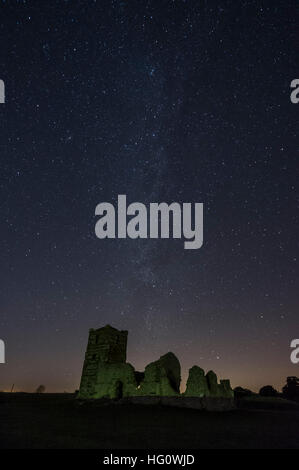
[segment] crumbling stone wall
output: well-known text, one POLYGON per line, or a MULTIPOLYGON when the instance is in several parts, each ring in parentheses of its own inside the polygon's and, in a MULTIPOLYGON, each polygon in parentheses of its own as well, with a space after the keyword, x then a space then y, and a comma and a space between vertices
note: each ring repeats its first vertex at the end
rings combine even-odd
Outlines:
POLYGON ((219 395, 218 381, 217 376, 213 371, 209 371, 206 376, 207 381, 209 390, 209 396, 211 396, 218 397, 219 395))
POLYGON ((206 376, 204 370, 197 366, 194 366, 189 370, 189 374, 186 387, 185 396, 206 397, 210 396, 210 393, 206 376))
POLYGON ((224 380, 220 380, 220 386, 219 384, 220 392, 220 396, 226 398, 234 398, 234 392, 231 386, 230 381, 231 380, 226 379, 224 380))
POLYGON ((181 369, 179 361, 173 353, 169 352, 157 361, 151 363, 146 367, 144 379, 141 383, 136 394, 144 396, 150 396, 154 395, 161 396, 174 396, 179 394, 180 383, 181 379, 181 369))
POLYGON ((128 363, 119 363, 115 364, 105 363, 100 363, 98 367, 97 381, 95 387, 95 392, 93 398, 101 398, 106 397, 114 399, 125 397, 134 396, 137 386, 134 369, 132 365, 128 363))
POLYGON ((234 393, 230 385, 230 380, 221 380, 219 385, 218 382, 217 375, 213 371, 209 371, 205 376, 204 370, 197 366, 193 366, 189 371, 189 375, 186 388, 184 395, 191 397, 202 397, 225 398, 234 398, 234 393))

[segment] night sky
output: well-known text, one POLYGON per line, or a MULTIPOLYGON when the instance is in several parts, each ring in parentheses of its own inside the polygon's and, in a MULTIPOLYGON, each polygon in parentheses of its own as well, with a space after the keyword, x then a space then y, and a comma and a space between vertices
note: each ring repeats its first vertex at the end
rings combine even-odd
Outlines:
POLYGON ((222 378, 231 378, 232 386, 241 385, 255 390, 269 383, 281 389, 287 375, 298 375, 298 367, 290 363, 290 341, 298 336, 298 237, 299 233, 298 164, 298 106, 290 102, 290 82, 298 76, 298 1, 113 0, 53 0, 49 2, 0 0, 0 77, 6 85, 6 103, 0 105, 1 219, 0 338, 6 342, 7 365, 0 365, 0 388, 31 391, 43 383, 48 391, 74 391, 79 385, 89 328, 98 328, 108 323, 117 328, 129 330, 128 359, 138 370, 170 350, 181 360, 183 383, 191 365, 214 370, 222 378), (204 244, 200 250, 183 250, 183 240, 99 240, 95 235, 95 206, 102 201, 116 203, 118 194, 126 194, 129 202, 204 202, 204 244))

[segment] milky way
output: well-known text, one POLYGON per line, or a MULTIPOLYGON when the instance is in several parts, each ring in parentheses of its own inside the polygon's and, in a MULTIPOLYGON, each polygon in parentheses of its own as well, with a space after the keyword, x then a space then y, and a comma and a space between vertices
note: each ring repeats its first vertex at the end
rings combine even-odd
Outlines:
POLYGON ((1 367, 0 389, 9 389, 14 382, 17 390, 31 390, 43 382, 48 390, 69 391, 77 389, 89 330, 108 324, 129 331, 128 360, 141 370, 145 364, 171 349, 180 358, 186 378, 187 369, 195 364, 232 379, 233 384, 255 388, 270 383, 281 388, 287 375, 298 375, 298 367, 290 363, 290 341, 298 336, 298 106, 290 103, 290 82, 298 76, 297 1, 129 1, 1 1, 0 27, 0 76, 6 86, 6 103, 0 106, 1 203, 1 301, 0 336, 7 345, 7 364, 1 367), (199 250, 183 250, 182 240, 97 240, 94 231, 96 205, 101 202, 116 203, 118 194, 126 194, 129 202, 204 202, 204 246, 199 250))

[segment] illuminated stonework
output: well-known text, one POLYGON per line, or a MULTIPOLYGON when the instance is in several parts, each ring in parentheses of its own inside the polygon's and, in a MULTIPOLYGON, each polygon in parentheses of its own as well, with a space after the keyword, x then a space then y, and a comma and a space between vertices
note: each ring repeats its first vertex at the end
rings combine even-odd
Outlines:
MULTIPOLYGON (((96 330, 90 329, 88 344, 83 369, 79 397, 89 399, 104 398, 119 399, 125 397, 143 397, 156 396, 173 397, 180 396, 181 369, 179 361, 173 353, 169 352, 156 361, 149 364, 143 373, 135 371, 132 365, 126 362, 127 331, 119 331, 108 324, 104 327, 96 330)), ((215 372, 209 371, 206 376, 204 371, 197 366, 193 366, 190 370, 184 397, 196 397, 233 398, 233 393, 229 380, 221 380, 219 385, 215 372)))

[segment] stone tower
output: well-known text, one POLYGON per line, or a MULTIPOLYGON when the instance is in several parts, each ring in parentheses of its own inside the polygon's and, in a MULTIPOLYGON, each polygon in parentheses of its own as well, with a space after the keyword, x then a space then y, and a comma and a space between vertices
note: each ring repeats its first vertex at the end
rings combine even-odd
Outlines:
POLYGON ((91 397, 95 395, 99 368, 102 364, 121 364, 126 363, 126 352, 128 331, 120 331, 108 325, 99 329, 91 329, 89 332, 89 337, 82 374, 79 396, 84 397, 91 397))

